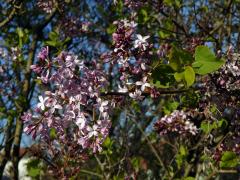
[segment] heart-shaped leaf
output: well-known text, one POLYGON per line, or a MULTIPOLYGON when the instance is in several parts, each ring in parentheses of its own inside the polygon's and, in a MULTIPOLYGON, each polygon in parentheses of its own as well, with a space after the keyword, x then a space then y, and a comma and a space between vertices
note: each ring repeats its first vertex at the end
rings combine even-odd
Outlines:
POLYGON ((209 48, 205 46, 198 46, 195 51, 195 62, 191 65, 193 66, 196 73, 202 75, 204 75, 213 72, 217 70, 224 64, 224 60, 222 59, 217 58, 209 48))

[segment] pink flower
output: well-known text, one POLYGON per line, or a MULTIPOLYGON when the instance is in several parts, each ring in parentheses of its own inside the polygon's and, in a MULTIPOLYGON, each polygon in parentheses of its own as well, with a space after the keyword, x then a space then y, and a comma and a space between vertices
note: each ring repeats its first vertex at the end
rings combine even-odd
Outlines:
POLYGON ((52 114, 53 113, 55 112, 55 109, 62 109, 62 106, 59 104, 58 104, 56 99, 52 98, 49 98, 47 99, 45 105, 46 103, 46 107, 49 107, 52 114))
POLYGON ((37 57, 39 58, 39 60, 43 61, 48 58, 49 52, 49 47, 48 46, 43 48, 42 48, 37 57))
POLYGON ((28 121, 32 119, 32 114, 28 112, 24 112, 24 113, 21 117, 22 120, 24 121, 28 121))
POLYGON ((105 73, 101 70, 99 65, 95 62, 87 66, 85 65, 84 61, 80 61, 75 55, 71 53, 63 52, 56 58, 52 60, 48 59, 48 48, 43 48, 40 53, 38 65, 32 66, 35 72, 39 72, 40 78, 44 83, 49 83, 54 90, 52 91, 45 91, 45 97, 39 95, 39 102, 34 110, 34 116, 36 113, 36 118, 31 118, 32 114, 23 114, 23 120, 28 122, 27 126, 24 130, 35 138, 38 133, 40 139, 51 143, 51 139, 49 136, 49 132, 53 127, 57 132, 55 138, 62 142, 68 142, 70 137, 84 148, 89 148, 95 152, 101 149, 100 145, 109 133, 110 123, 105 123, 105 121, 109 119, 110 101, 101 99, 100 95, 102 90, 108 85, 105 73), (95 124, 88 112, 96 108, 96 117, 100 117, 96 120, 103 122, 95 124), (79 127, 69 131, 71 131, 71 133, 65 131, 72 128, 73 123, 79 127), (80 76, 76 74, 76 69, 79 69, 80 76))
POLYGON ((41 73, 43 68, 37 65, 31 65, 31 67, 30 67, 33 71, 34 72, 38 74, 40 74, 41 73))

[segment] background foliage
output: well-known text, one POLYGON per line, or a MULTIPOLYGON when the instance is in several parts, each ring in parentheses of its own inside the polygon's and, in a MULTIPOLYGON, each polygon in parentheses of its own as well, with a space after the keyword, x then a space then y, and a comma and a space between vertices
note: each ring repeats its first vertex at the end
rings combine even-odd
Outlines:
MULTIPOLYGON (((24 124, 21 118, 27 110, 32 110, 37 104, 39 95, 44 91, 52 88, 50 84, 44 84, 31 69, 31 65, 38 63, 42 47, 49 46, 49 57, 56 57, 63 51, 72 52, 89 63, 96 62, 100 64, 103 72, 107 74, 109 86, 104 98, 113 100, 117 102, 111 113, 110 118, 112 124, 108 136, 102 144, 103 150, 97 153, 91 151, 83 153, 80 146, 80 152, 62 149, 60 154, 56 154, 50 158, 45 144, 37 138, 34 146, 29 148, 29 152, 38 158, 28 164, 29 176, 38 179, 46 177, 54 179, 186 179, 239 179, 239 170, 240 138, 239 133, 240 111, 239 107, 240 73, 240 57, 238 53, 240 49, 240 28, 239 24, 240 12, 240 2, 236 0, 223 0, 219 1, 211 0, 149 0, 144 1, 126 0, 112 1, 88 0, 40 0, 36 1, 28 0, 9 0, 0 2, 0 93, 1 146, 0 165, 0 177, 8 160, 14 163, 13 179, 18 179, 17 164, 22 157, 20 153, 24 124), (135 36, 127 36, 120 27, 122 20, 137 23, 135 30, 137 34, 142 34, 146 39, 141 45, 132 47, 131 43, 137 40, 135 36), (119 67, 119 53, 124 57, 133 57, 137 59, 123 68, 119 67), (147 87, 141 92, 142 98, 135 98, 138 87, 137 81, 153 88, 150 93, 147 87), (138 60, 146 64, 146 70, 142 70, 138 75, 134 75, 134 68, 139 67, 138 60), (132 76, 131 84, 123 83, 120 79, 124 73, 132 76), (120 93, 118 85, 125 86, 128 90, 120 93), (145 83, 143 77, 148 77, 145 83)), ((58 138, 56 129, 52 128, 49 131, 50 141, 58 138)))

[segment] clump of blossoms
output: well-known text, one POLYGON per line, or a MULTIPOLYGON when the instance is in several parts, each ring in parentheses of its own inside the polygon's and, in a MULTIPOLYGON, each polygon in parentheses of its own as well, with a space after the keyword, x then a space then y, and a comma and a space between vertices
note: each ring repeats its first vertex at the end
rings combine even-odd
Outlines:
POLYGON ((212 157, 219 163, 224 152, 229 151, 233 152, 238 155, 240 155, 240 145, 239 147, 240 139, 240 135, 239 131, 240 129, 240 125, 239 121, 240 115, 239 105, 240 99, 239 93, 240 87, 240 60, 239 62, 240 56, 238 53, 234 53, 233 49, 231 45, 227 52, 227 60, 225 64, 216 72, 207 77, 203 78, 202 81, 203 84, 199 87, 201 95, 201 100, 199 106, 202 110, 206 112, 208 111, 212 114, 210 119, 214 120, 222 118, 226 120, 227 124, 226 127, 221 127, 225 130, 228 129, 228 134, 225 134, 224 139, 211 151, 213 152, 212 157), (217 107, 218 111, 223 113, 217 113, 215 114, 209 111, 209 109, 208 104, 212 104, 217 107))
POLYGON ((213 154, 213 158, 218 162, 220 162, 222 156, 224 152, 229 151, 231 151, 235 153, 239 156, 240 156, 240 140, 239 135, 234 135, 236 136, 231 136, 225 139, 223 143, 219 144, 216 148, 213 154))
POLYGON ((143 6, 146 2, 142 1, 142 2, 138 0, 137 1, 135 0, 125 0, 124 3, 124 5, 128 7, 129 8, 139 8, 143 6))
POLYGON ((74 37, 80 35, 82 33, 88 32, 89 30, 89 25, 90 27, 91 23, 86 21, 85 22, 76 17, 70 16, 64 16, 60 21, 61 31, 68 37, 74 37))
POLYGON ((151 36, 144 36, 136 33, 136 28, 137 24, 133 21, 131 21, 124 19, 126 20, 117 21, 113 23, 118 27, 112 36, 114 44, 114 51, 109 55, 105 57, 105 62, 109 62, 109 59, 113 61, 110 62, 114 64, 118 67, 120 73, 120 77, 121 85, 119 91, 129 92, 127 87, 134 87, 129 94, 129 96, 135 99, 142 99, 144 93, 149 93, 153 98, 159 95, 156 89, 150 85, 149 80, 150 72, 150 68, 151 60, 150 62, 152 52, 151 51, 152 45, 148 41, 151 36))
POLYGON ((38 0, 37 3, 38 7, 43 11, 50 14, 52 11, 56 3, 56 0, 38 0))
POLYGON ((65 144, 70 135, 73 141, 80 145, 84 149, 89 149, 95 152, 101 151, 101 145, 108 134, 111 123, 109 119, 109 112, 112 105, 110 101, 106 100, 101 97, 101 92, 108 84, 103 71, 97 67, 97 63, 94 62, 90 65, 86 65, 85 61, 77 59, 79 58, 70 52, 63 52, 55 58, 50 59, 48 47, 42 49, 38 56, 38 62, 36 65, 32 65, 32 69, 43 83, 50 86, 53 90, 45 91, 42 96, 39 96, 39 102, 33 113, 27 112, 21 117, 26 125, 24 130, 27 134, 31 134, 33 138, 40 137, 40 139, 46 142, 50 140, 50 133, 53 128, 56 132, 56 136, 60 143, 65 144))
POLYGON ((222 88, 220 89, 224 89, 228 91, 232 91, 240 89, 240 54, 234 53, 231 56, 231 57, 221 69, 220 69, 218 74, 217 75, 217 84, 222 88))
POLYGON ((197 127, 191 122, 189 117, 192 117, 188 113, 183 111, 175 110, 170 115, 166 115, 157 121, 154 126, 155 126, 156 131, 161 135, 164 135, 169 133, 188 134, 196 135, 198 131, 197 127))
POLYGON ((11 70, 11 68, 13 65, 13 63, 17 63, 18 59, 20 56, 20 50, 17 48, 13 47, 9 50, 3 47, 0 47, 0 91, 2 98, 3 96, 2 101, 7 104, 13 97, 16 98, 17 98, 19 90, 18 85, 17 83, 14 83, 15 79, 11 77, 16 77, 16 76, 15 72, 11 70))

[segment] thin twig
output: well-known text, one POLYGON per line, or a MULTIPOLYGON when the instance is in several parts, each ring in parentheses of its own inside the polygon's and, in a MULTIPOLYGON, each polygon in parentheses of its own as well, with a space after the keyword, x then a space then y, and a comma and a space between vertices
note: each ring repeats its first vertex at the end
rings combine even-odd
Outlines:
POLYGON ((81 169, 80 172, 85 173, 91 175, 96 176, 103 179, 103 176, 97 173, 83 169, 81 169))
POLYGON ((98 163, 98 165, 99 165, 104 177, 104 179, 108 179, 108 178, 105 174, 104 166, 100 160, 97 155, 94 155, 94 156, 96 159, 98 163))
POLYGON ((0 28, 1 28, 8 24, 13 18, 16 13, 17 9, 20 9, 22 4, 22 2, 18 5, 14 5, 14 6, 9 15, 1 22, 0 23, 0 28))
POLYGON ((140 130, 144 137, 147 141, 147 143, 149 146, 151 150, 159 162, 162 167, 163 167, 166 172, 169 172, 168 169, 161 158, 158 154, 157 150, 155 149, 148 137, 145 133, 143 129, 142 129, 134 118, 134 116, 130 114, 128 115, 133 116, 132 121, 133 119, 133 121, 137 126, 139 130, 140 130))

